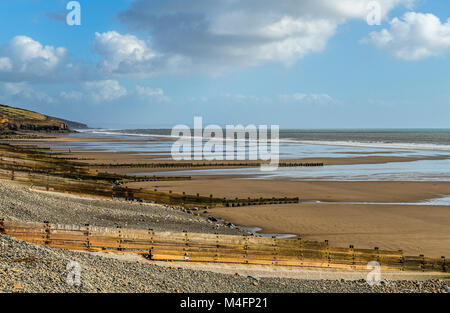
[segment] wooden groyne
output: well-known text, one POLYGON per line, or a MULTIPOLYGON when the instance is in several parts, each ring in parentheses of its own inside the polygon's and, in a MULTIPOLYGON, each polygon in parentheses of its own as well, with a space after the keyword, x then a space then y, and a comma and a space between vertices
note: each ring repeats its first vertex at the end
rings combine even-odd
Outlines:
MULTIPOLYGON (((207 168, 214 167, 212 168, 221 167, 259 167, 263 165, 267 165, 269 163, 250 161, 246 161, 238 162, 240 161, 220 162, 209 161, 207 162, 185 162, 181 161, 173 162, 161 162, 155 161, 151 163, 109 163, 89 164, 90 168, 153 168, 159 169, 164 168, 207 168)), ((294 162, 279 162, 277 167, 319 167, 324 166, 324 163, 294 162)))
POLYGON ((0 145, 0 169, 13 172, 25 172, 38 175, 55 176, 72 179, 83 180, 98 180, 110 182, 162 181, 185 180, 190 180, 191 176, 159 176, 155 175, 147 176, 124 175, 100 172, 91 169, 83 163, 75 162, 53 157, 51 155, 37 151, 6 145, 0 145))
POLYGON ((66 249, 90 251, 100 251, 122 253, 134 253, 142 255, 151 260, 161 260, 195 262, 233 263, 311 267, 355 269, 366 269, 367 263, 371 261, 377 261, 384 270, 449 272, 450 268, 445 258, 428 258, 424 256, 404 256, 402 251, 392 251, 377 249, 358 249, 351 246, 347 248, 331 247, 327 241, 321 242, 298 239, 285 239, 248 236, 167 232, 158 232, 151 230, 140 230, 98 227, 88 225, 82 226, 65 225, 45 223, 0 220, 0 233, 12 236, 32 243, 66 249))
POLYGON ((286 197, 281 198, 279 197, 266 198, 262 197, 258 198, 236 198, 232 199, 224 197, 225 198, 219 198, 215 197, 211 194, 210 196, 202 196, 198 194, 194 195, 189 195, 183 192, 182 194, 177 193, 156 191, 158 189, 151 190, 143 189, 123 188, 117 187, 113 189, 113 197, 120 198, 141 200, 152 201, 158 203, 163 203, 173 205, 179 205, 184 207, 203 206, 215 207, 222 206, 231 207, 240 206, 263 205, 276 204, 299 203, 299 197, 294 197, 290 198, 286 197))
POLYGON ((43 190, 84 195, 98 196, 110 198, 115 198, 133 201, 141 201, 180 206, 187 207, 215 207, 222 206, 233 207, 238 206, 261 205, 295 203, 299 203, 299 197, 271 197, 249 198, 219 198, 212 195, 204 196, 199 194, 191 195, 184 193, 177 193, 139 188, 131 188, 105 181, 93 179, 86 179, 82 180, 43 174, 15 171, 4 170, 0 168, 0 178, 21 182, 30 183, 35 188, 43 190))
POLYGON ((37 188, 51 191, 66 192, 83 195, 89 195, 123 199, 128 200, 143 201, 187 207, 194 207, 241 206, 271 204, 298 203, 299 197, 284 198, 276 197, 254 198, 219 198, 212 195, 206 196, 197 194, 189 195, 184 192, 180 194, 162 191, 137 188, 129 188, 123 185, 130 182, 147 181, 171 181, 190 180, 191 176, 132 176, 107 173, 103 173, 89 169, 86 164, 58 159, 41 152, 5 145, 0 145, 0 178, 28 183, 37 188))

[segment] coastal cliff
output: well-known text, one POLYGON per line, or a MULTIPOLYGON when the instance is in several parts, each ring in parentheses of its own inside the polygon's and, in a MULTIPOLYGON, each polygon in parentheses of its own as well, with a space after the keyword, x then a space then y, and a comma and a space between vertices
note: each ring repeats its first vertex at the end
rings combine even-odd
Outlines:
POLYGON ((79 123, 56 118, 27 110, 8 106, 0 104, 0 133, 5 133, 28 132, 28 131, 35 132, 70 132, 73 125, 77 125, 77 128, 87 128, 86 125, 79 123))

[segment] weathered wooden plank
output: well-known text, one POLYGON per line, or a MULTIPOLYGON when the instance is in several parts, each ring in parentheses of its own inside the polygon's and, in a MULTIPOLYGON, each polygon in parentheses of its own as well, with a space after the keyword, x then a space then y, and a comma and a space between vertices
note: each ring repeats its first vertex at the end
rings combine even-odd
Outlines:
POLYGON ((403 257, 402 251, 392 251, 373 249, 359 249, 331 247, 325 242, 306 241, 297 239, 285 239, 250 236, 223 235, 169 232, 156 232, 149 230, 115 229, 102 227, 20 222, 0 220, 0 230, 4 233, 31 242, 67 249, 97 251, 110 251, 120 253, 150 253, 152 260, 181 260, 195 262, 213 262, 280 265, 344 268, 365 268, 369 261, 379 261, 382 268, 427 271, 449 271, 445 258, 439 259, 421 257, 403 257))

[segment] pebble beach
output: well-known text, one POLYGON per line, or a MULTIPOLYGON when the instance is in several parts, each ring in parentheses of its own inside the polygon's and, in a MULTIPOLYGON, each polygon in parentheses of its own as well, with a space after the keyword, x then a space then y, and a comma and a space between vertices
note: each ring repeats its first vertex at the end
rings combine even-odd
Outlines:
MULTIPOLYGON (((101 292, 199 292, 327 292, 437 292, 450 292, 449 281, 444 279, 383 281, 380 285, 371 286, 364 279, 356 280, 332 279, 294 279, 283 277, 260 277, 248 276, 237 273, 231 274, 177 267, 160 266, 142 258, 120 259, 104 255, 73 251, 32 244, 4 235, 0 235, 0 292, 101 292), (66 266, 71 262, 79 262, 80 272, 80 285, 71 285, 66 281, 70 271, 66 266)), ((0 185, 0 214, 2 218, 26 221, 48 221, 55 223, 104 226, 109 227, 119 226, 131 228, 180 231, 232 234, 242 234, 242 231, 236 228, 213 222, 192 212, 188 213, 168 206, 130 202, 118 200, 88 198, 30 190, 28 186, 2 181, 0 185)))

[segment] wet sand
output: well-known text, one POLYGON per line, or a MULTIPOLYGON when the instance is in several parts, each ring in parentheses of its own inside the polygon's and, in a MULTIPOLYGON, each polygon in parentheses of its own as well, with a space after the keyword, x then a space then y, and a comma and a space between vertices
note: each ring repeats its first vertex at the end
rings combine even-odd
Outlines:
MULTIPOLYGON (((342 165, 365 164, 382 164, 392 162, 408 162, 424 160, 442 160, 449 159, 450 156, 441 155, 435 156, 381 156, 376 155, 372 156, 347 157, 309 158, 281 159, 280 162, 287 163, 322 163, 325 165, 342 165)), ((259 164, 259 161, 222 161, 188 160, 179 162, 200 163, 209 165, 209 168, 219 168, 213 164, 222 163, 227 163, 231 164, 236 163, 241 163, 245 162, 250 164, 259 164)), ((121 153, 120 160, 130 164, 135 164, 144 163, 143 160, 135 159, 139 156, 134 153, 125 154, 121 153)), ((108 160, 111 163, 116 163, 117 159, 113 154, 108 158, 102 158, 102 163, 107 163, 108 160)), ((64 157, 76 157, 86 153, 67 153, 60 156, 64 157)), ((101 156, 104 153, 98 152, 90 152, 90 157, 94 159, 101 156)), ((165 152, 165 155, 157 154, 153 155, 159 158, 170 158, 170 155, 165 152)), ((153 162, 163 162, 174 161, 170 160, 158 160, 153 162)), ((134 168, 129 170, 136 172, 137 168, 134 168)), ((148 153, 152 156, 152 151, 148 153)), ((148 169, 144 170, 148 172, 148 169)))
POLYGON ((422 254, 432 257, 450 256, 450 206, 370 205, 328 204, 320 204, 292 204, 221 208, 210 209, 210 214, 217 218, 222 218, 238 225, 257 226, 263 228, 263 233, 290 233, 298 235, 302 238, 321 241, 326 240, 333 246, 347 247, 351 244, 358 248, 370 248, 379 247, 380 249, 403 250, 405 255, 417 255, 422 254))
MULTIPOLYGON (((71 158, 78 158, 83 162, 101 164, 105 164, 109 163, 113 164, 121 162, 131 164, 149 163, 149 159, 154 162, 164 162, 171 161, 170 151, 155 152, 150 151, 142 152, 105 152, 100 148, 82 145, 82 143, 99 143, 103 142, 112 143, 120 143, 124 145, 123 148, 128 148, 126 144, 148 144, 151 149, 151 143, 175 139, 158 137, 151 139, 126 139, 97 137, 87 138, 82 138, 74 136, 55 136, 46 138, 28 139, 6 140, 14 144, 25 146, 49 147, 60 153, 60 157, 71 158), (73 146, 80 147, 76 151, 68 152, 68 148, 63 146, 68 143, 73 146), (166 159, 166 160, 151 160, 155 158, 166 159)), ((364 153, 367 156, 338 157, 296 158, 282 159, 279 161, 287 163, 291 162, 296 163, 322 163, 326 165, 378 164, 382 164, 392 162, 407 162, 425 160, 442 160, 449 159, 450 155, 402 156, 394 156, 377 155, 381 153, 388 154, 384 151, 360 152, 347 151, 343 153, 359 155, 364 153)), ((217 168, 214 163, 242 163, 243 161, 220 161, 190 160, 184 162, 201 163, 210 164, 208 168, 217 168)), ((149 172, 148 169, 130 168, 129 173, 149 172)), ((127 172, 122 169, 106 169, 103 171, 109 171, 113 172, 118 170, 122 173, 127 172)), ((259 163, 259 161, 244 161, 250 163, 259 163)))
POLYGON ((296 181, 274 180, 244 179, 233 179, 216 176, 205 179, 201 177, 193 177, 192 181, 141 182, 129 183, 128 186, 141 188, 157 188, 161 191, 167 191, 171 190, 176 193, 200 194, 208 196, 212 194, 216 197, 240 198, 277 196, 282 197, 298 197, 302 200, 315 200, 333 202, 417 202, 435 198, 450 194, 450 182, 404 182, 382 181, 349 182, 343 181, 296 181))
MULTIPOLYGON (((65 158, 73 158, 83 163, 92 164, 114 164, 127 163, 132 164, 147 163, 151 163, 150 161, 155 159, 166 158, 171 157, 166 152, 162 152, 158 153, 154 152, 138 152, 134 153, 126 152, 106 152, 90 151, 84 147, 80 152, 65 153, 61 153, 58 157, 65 158)), ((124 173, 132 173, 132 169, 128 169, 128 171, 124 171, 124 173)), ((102 171, 112 172, 112 170, 104 169, 102 167, 102 171)))

